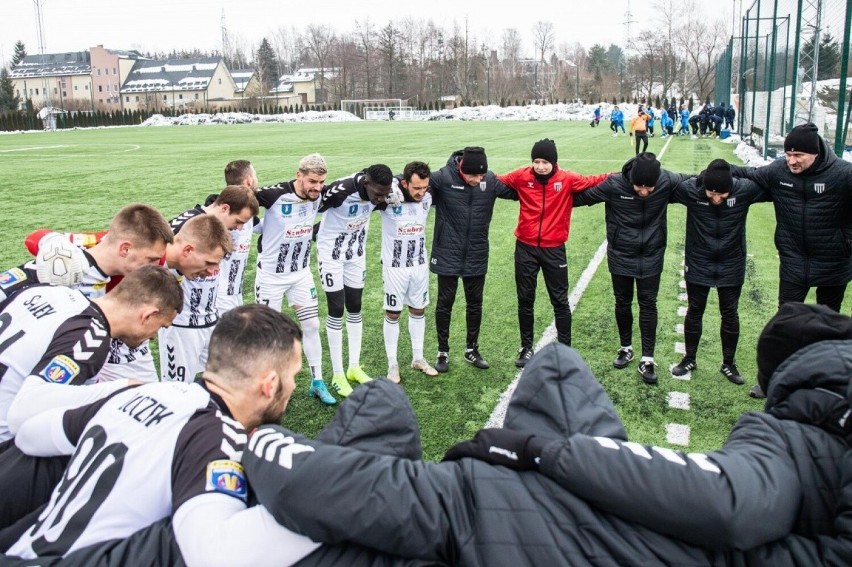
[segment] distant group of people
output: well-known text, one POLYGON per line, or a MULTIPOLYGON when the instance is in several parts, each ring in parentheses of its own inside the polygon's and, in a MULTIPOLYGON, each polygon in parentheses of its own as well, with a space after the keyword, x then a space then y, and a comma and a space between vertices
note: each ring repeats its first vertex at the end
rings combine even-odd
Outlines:
POLYGON ((0 495, 0 550, 21 558, 21 564, 124 565, 146 556, 154 564, 352 564, 409 561, 506 565, 558 562, 567 553, 581 561, 633 561, 661 548, 676 563, 713 553, 740 561, 852 555, 830 526, 851 479, 838 473, 850 439, 847 364, 852 363, 852 319, 838 314, 852 271, 852 165, 835 157, 812 123, 794 128, 785 139, 785 159, 760 168, 741 168, 716 159, 697 175, 666 171, 654 154, 638 150, 641 131, 646 143, 652 121, 647 114, 634 125, 638 153, 617 172, 582 176, 559 166, 556 142, 545 138, 532 145, 529 165, 495 176, 482 147, 457 149, 437 172, 421 161, 410 161, 399 176, 380 163, 326 184, 327 164, 319 153, 301 159, 294 179, 259 188, 252 163, 241 159, 226 166, 226 188, 168 222, 148 205, 127 205, 100 235, 37 233, 29 240, 36 260, 0 273, 0 482, 13 488, 0 495), (679 377, 695 370, 708 295, 716 287, 721 315, 722 376, 743 385, 735 358, 739 334, 738 304, 745 276, 745 229, 750 205, 771 200, 776 212, 776 245, 780 259, 779 310, 760 337, 756 397, 768 395, 767 414, 746 414, 721 452, 689 456, 631 445, 604 391, 573 349, 566 247, 573 207, 605 203, 608 259, 619 344, 613 366, 626 369, 633 360, 633 298, 638 298, 641 347, 638 371, 645 384, 656 384, 657 301, 667 241, 667 205, 673 201, 687 207, 685 262, 688 302, 684 324, 686 354, 671 372, 679 377), (479 350, 491 222, 497 197, 520 202, 514 256, 520 347, 514 364, 525 371, 501 431, 486 430, 449 451, 443 464, 422 464, 416 421, 399 387, 402 374, 397 356, 401 312, 407 306, 413 370, 431 376, 450 371, 450 318, 460 278, 466 299, 466 343, 462 360, 481 370, 491 366, 479 350), (326 328, 334 393, 348 399, 316 442, 279 428, 304 357, 311 374, 309 394, 327 405, 338 403, 323 378, 317 293, 309 261, 314 239, 327 308, 326 328), (372 211, 382 214, 383 328, 389 380, 375 381, 360 365, 368 228, 372 211), (534 354, 534 297, 540 270, 554 311, 558 344, 534 354), (435 317, 439 352, 433 367, 423 353, 430 270, 439 278, 435 317), (243 275, 254 231, 259 233, 254 305, 242 305, 243 275), (431 206, 437 211, 431 252, 426 249, 426 220, 431 206), (635 492, 636 478, 655 479, 661 490, 635 492), (146 340, 159 336, 159 377, 146 340), (586 537, 618 525, 616 539, 586 537), (285 295, 299 324, 280 312, 285 295), (819 307, 801 304, 814 286, 819 307), (349 364, 343 365, 344 326, 349 364), (795 545, 770 543, 786 535, 795 545))
MULTIPOLYGON (((650 105, 646 108, 644 104, 639 104, 636 115, 630 120, 627 131, 625 128, 625 116, 623 110, 616 104, 610 112, 610 129, 616 137, 620 128, 622 133, 636 137, 635 145, 637 154, 647 149, 647 137, 654 137, 656 124, 658 120, 662 137, 674 135, 698 137, 698 135, 720 137, 722 128, 733 129, 737 111, 733 106, 721 101, 717 107, 708 102, 699 109, 692 113, 682 105, 677 109, 673 101, 668 108, 655 109, 650 105), (641 143, 643 150, 638 150, 641 143)), ((602 115, 601 105, 596 105, 590 125, 594 127, 600 123, 602 115)))

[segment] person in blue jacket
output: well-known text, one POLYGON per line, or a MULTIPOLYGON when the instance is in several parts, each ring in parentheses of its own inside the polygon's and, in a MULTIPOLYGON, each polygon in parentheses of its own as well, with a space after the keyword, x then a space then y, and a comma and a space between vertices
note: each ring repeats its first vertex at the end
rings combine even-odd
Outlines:
POLYGON ((610 129, 614 132, 613 137, 617 136, 618 130, 620 126, 622 133, 626 134, 626 131, 624 127, 624 115, 617 105, 613 109, 611 113, 611 120, 610 129))

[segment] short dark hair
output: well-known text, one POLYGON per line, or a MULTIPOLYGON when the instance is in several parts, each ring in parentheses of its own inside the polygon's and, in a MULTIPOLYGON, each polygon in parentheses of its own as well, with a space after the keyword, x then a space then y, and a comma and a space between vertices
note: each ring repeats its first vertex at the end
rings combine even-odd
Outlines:
POLYGON ((174 275, 167 269, 161 266, 145 265, 134 270, 127 275, 109 292, 110 296, 130 305, 154 304, 162 312, 166 313, 170 311, 180 312, 183 307, 183 293, 180 285, 174 275))
POLYGON ((381 164, 375 164, 368 167, 365 172, 373 182, 383 186, 390 186, 393 178, 393 173, 387 165, 381 164))
POLYGON ((242 185, 246 176, 249 175, 252 165, 250 161, 246 160, 234 160, 226 165, 224 173, 227 185, 242 185))
POLYGON ((410 182, 414 174, 423 179, 430 177, 431 173, 430 167, 427 163, 419 161, 412 161, 405 165, 403 172, 403 178, 406 182, 410 182))
POLYGON ((242 185, 229 185, 219 194, 212 205, 219 205, 228 204, 231 214, 236 214, 246 208, 250 209, 252 216, 257 215, 259 210, 259 204, 253 191, 242 185))
POLYGON ((279 365, 276 361, 289 359, 297 342, 302 340, 302 332, 298 325, 288 316, 263 304, 246 304, 230 310, 223 314, 216 326, 209 341, 207 371, 234 381, 249 377, 259 364, 267 363, 274 367, 279 365))

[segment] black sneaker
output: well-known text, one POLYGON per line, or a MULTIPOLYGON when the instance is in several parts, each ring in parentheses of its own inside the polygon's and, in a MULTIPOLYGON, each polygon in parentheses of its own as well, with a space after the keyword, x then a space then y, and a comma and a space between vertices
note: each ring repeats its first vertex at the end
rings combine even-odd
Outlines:
POLYGON ((758 383, 751 388, 749 392, 749 396, 756 399, 762 399, 766 398, 766 394, 758 383))
POLYGON ((735 364, 731 363, 732 364, 723 363, 720 368, 720 372, 731 382, 736 385, 740 385, 744 384, 744 379, 740 374, 735 364))
POLYGON ((466 350, 464 355, 464 359, 475 367, 481 369, 487 369, 491 367, 488 362, 484 360, 478 351, 478 347, 474 347, 476 348, 466 350))
POLYGON ((697 368, 697 362, 692 358, 684 357, 679 364, 675 365, 671 370, 671 374, 674 376, 679 377, 685 376, 693 370, 697 368))
POLYGON ((523 368, 527 363, 532 356, 534 351, 530 348, 526 347, 521 347, 518 352, 518 356, 515 362, 515 366, 519 368, 523 368))
POLYGON ((623 347, 618 350, 617 355, 613 362, 613 366, 618 369, 622 369, 628 366, 629 363, 633 360, 634 356, 632 349, 623 347))
POLYGON ((447 373, 449 369, 448 352, 438 352, 436 364, 434 366, 435 370, 436 370, 440 373, 447 373))
POLYGON ((655 373, 655 363, 650 361, 641 361, 638 367, 638 371, 642 377, 643 381, 647 384, 653 385, 657 383, 658 379, 655 373))

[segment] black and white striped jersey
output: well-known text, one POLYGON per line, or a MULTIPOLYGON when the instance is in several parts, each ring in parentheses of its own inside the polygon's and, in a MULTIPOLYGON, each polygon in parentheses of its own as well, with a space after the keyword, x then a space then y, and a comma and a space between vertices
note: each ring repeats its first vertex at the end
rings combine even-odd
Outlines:
POLYGON ((293 181, 284 181, 274 185, 262 188, 256 194, 259 204, 267 210, 263 219, 262 233, 258 245, 258 269, 271 274, 285 274, 297 272, 309 267, 314 222, 319 208, 319 200, 312 201, 301 198, 296 194, 293 181))
POLYGON ((250 222, 245 224, 242 228, 236 229, 230 231, 234 251, 225 255, 220 265, 218 297, 231 296, 242 296, 243 288, 243 279, 253 236, 254 224, 250 222))
MULTIPOLYGON (((166 265, 178 279, 183 291, 184 298, 182 310, 175 318, 172 324, 177 327, 203 328, 215 325, 218 320, 218 312, 216 308, 216 301, 219 285, 219 272, 212 276, 208 276, 191 279, 184 277, 179 271, 166 265)), ((169 222, 174 233, 177 234, 189 219, 206 213, 200 205, 191 208, 169 222)))
POLYGON ((79 291, 63 287, 38 284, 24 289, 0 304, 0 440, 11 438, 6 419, 9 407, 25 378, 30 375, 38 376, 47 382, 58 384, 82 384, 94 377, 103 365, 109 351, 109 325, 101 309, 79 291))
POLYGON ((366 252, 366 240, 369 226, 370 214, 375 208, 374 204, 367 199, 366 191, 363 185, 366 175, 363 171, 345 178, 339 179, 322 189, 320 212, 324 212, 317 235, 318 259, 323 260, 349 261, 363 257, 366 252))
POLYGON ((417 202, 412 199, 398 187, 398 181, 395 177, 393 190, 403 196, 405 200, 401 199, 398 205, 394 206, 389 204, 381 210, 382 222, 382 247, 381 256, 383 266, 395 268, 404 267, 414 267, 424 265, 428 262, 428 253, 426 247, 426 224, 432 201, 431 193, 426 193, 421 201, 417 202))
MULTIPOLYGON (((40 283, 34 259, 22 265, 0 273, 0 301, 29 286, 40 283)), ((91 299, 103 296, 106 292, 111 278, 102 271, 95 260, 85 248, 81 248, 84 258, 83 275, 81 283, 73 287, 91 299)))
POLYGON ((63 435, 76 447, 65 473, 46 508, 35 524, 7 552, 29 558, 45 555, 63 555, 86 546, 125 537, 173 513, 183 504, 196 496, 216 492, 248 502, 248 487, 240 460, 247 436, 240 423, 232 419, 223 401, 198 383, 165 382, 124 389, 109 397, 89 405, 67 411, 42 434, 63 435))

